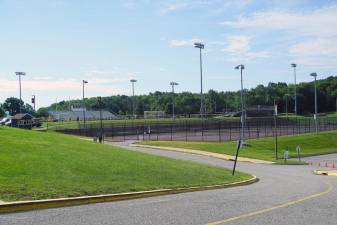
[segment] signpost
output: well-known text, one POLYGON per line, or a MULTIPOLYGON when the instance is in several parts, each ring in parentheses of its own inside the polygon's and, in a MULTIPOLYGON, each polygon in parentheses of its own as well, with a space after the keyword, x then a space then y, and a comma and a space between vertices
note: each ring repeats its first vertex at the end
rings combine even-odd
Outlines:
POLYGON ((240 138, 237 142, 237 146, 236 147, 237 149, 235 158, 234 165, 233 169, 232 174, 234 177, 237 162, 237 158, 238 158, 239 151, 242 147, 242 141, 240 138))
POLYGON ((300 154, 301 150, 300 146, 297 146, 296 149, 298 156, 298 160, 301 161, 301 159, 300 154))
POLYGON ((288 147, 287 146, 284 152, 284 161, 286 165, 287 161, 287 160, 289 157, 288 147))

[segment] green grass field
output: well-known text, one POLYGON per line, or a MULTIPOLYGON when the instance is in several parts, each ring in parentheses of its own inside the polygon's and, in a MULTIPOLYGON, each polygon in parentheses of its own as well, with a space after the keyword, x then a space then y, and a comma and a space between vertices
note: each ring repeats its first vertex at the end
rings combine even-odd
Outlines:
MULTIPOLYGON (((321 132, 317 134, 314 133, 291 136, 282 136, 278 138, 279 157, 283 157, 285 148, 288 147, 290 157, 297 157, 296 147, 298 144, 301 148, 301 156, 309 156, 332 153, 337 153, 337 131, 331 131, 329 132, 321 132)), ((236 142, 226 142, 222 143, 208 142, 199 142, 155 141, 140 142, 142 144, 157 146, 164 146, 200 150, 225 154, 234 155, 236 151, 236 142)), ((275 154, 274 147, 275 145, 274 138, 261 138, 259 139, 253 139, 245 141, 248 145, 243 148, 240 152, 240 156, 271 161, 275 161, 275 154)))
POLYGON ((228 183, 250 178, 249 174, 237 173, 233 178, 230 171, 220 168, 212 167, 187 161, 182 161, 139 153, 118 148, 107 145, 95 143, 72 136, 54 133, 48 133, 0 127, 0 200, 9 201, 39 199, 101 194, 119 193, 123 192, 193 186, 228 183))

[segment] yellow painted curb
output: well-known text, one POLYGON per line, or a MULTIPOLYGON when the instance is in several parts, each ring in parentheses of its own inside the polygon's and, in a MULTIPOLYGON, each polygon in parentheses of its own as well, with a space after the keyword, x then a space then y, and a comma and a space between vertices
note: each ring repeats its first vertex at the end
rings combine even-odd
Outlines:
POLYGON ((313 170, 314 174, 319 175, 334 176, 337 176, 337 170, 314 170, 314 172, 313 170))
MULTIPOLYGON (((135 147, 139 147, 155 149, 159 149, 163 150, 181 152, 193 154, 206 156, 229 161, 233 161, 235 160, 235 156, 210 152, 198 150, 191 149, 187 149, 171 147, 156 146, 148 145, 136 144, 132 144, 129 146, 135 147)), ((242 162, 246 162, 258 164, 274 164, 274 162, 270 161, 255 159, 242 157, 238 157, 238 161, 242 162)))
POLYGON ((108 202, 126 200, 156 196, 182 193, 200 191, 216 189, 227 188, 252 184, 259 181, 256 176, 252 176, 254 177, 243 181, 226 184, 214 185, 198 187, 179 188, 173 189, 165 189, 145 191, 125 193, 105 195, 90 196, 76 197, 72 198, 50 199, 43 200, 27 201, 13 202, 0 204, 0 213, 11 213, 15 212, 42 209, 53 208, 58 207, 71 206, 96 203, 108 202))

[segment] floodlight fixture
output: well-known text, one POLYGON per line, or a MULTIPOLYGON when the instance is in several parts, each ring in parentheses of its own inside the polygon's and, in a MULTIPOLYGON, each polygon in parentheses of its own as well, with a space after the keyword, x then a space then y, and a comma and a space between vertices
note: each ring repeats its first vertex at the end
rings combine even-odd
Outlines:
POLYGON ((200 43, 194 43, 194 46, 195 48, 204 49, 204 44, 200 43))

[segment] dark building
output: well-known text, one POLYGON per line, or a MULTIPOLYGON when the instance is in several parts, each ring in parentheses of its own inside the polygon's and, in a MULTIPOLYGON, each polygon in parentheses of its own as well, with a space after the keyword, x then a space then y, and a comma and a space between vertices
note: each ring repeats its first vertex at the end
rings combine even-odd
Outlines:
POLYGON ((20 128, 31 129, 33 125, 33 116, 27 113, 19 113, 21 114, 16 114, 16 115, 12 117, 12 127, 16 127, 20 128))

